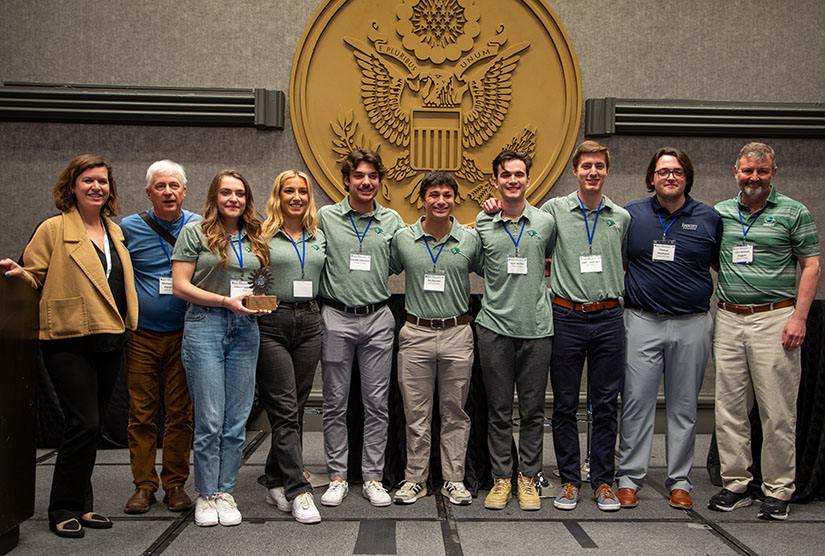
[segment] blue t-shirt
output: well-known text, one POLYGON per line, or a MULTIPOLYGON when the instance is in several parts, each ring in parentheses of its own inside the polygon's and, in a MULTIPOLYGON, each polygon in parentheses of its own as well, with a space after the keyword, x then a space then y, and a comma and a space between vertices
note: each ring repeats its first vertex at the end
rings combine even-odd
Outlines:
POLYGON ((713 283, 709 266, 717 263, 722 231, 720 215, 711 207, 687 197, 686 202, 672 215, 660 205, 656 197, 652 197, 632 202, 625 207, 632 217, 627 240, 627 270, 625 276, 625 305, 662 313, 676 315, 707 311, 713 290, 713 283), (668 242, 675 242, 674 261, 656 261, 652 260, 653 242, 662 240, 664 234, 668 242))
MULTIPOLYGON (((159 294, 159 277, 171 277, 171 259, 173 247, 167 242, 146 223, 139 214, 132 214, 123 218, 120 225, 123 232, 126 246, 130 253, 134 269, 135 281, 139 304, 139 328, 159 332, 169 332, 181 329, 183 324, 186 302, 170 294, 159 294)), ((203 220, 200 215, 183 210, 182 215, 172 222, 156 219, 157 223, 177 238, 184 224, 203 220)), ((151 218, 154 212, 150 209, 148 212, 151 218)))

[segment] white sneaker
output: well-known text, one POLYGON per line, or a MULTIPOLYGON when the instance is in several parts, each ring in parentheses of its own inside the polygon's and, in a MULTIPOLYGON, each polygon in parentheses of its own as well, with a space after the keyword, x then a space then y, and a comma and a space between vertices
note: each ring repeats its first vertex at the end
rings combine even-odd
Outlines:
POLYGON ((285 512, 291 512, 293 508, 285 496, 284 489, 281 485, 280 487, 275 487, 267 490, 267 494, 265 499, 266 503, 273 506, 277 506, 278 510, 285 512))
POLYGON ((363 496, 368 499, 373 506, 380 507, 389 506, 391 503, 391 498, 381 483, 376 480, 368 480, 363 484, 362 491, 363 496))
POLYGON ((466 488, 462 481, 445 481, 441 490, 441 494, 447 497, 452 504, 459 505, 469 505, 472 501, 472 495, 466 488))
POLYGON ((337 506, 341 504, 344 498, 348 493, 348 481, 338 478, 331 480, 328 488, 321 498, 321 504, 325 506, 337 506))
POLYGON ((234 526, 240 524, 242 520, 242 516, 232 495, 228 493, 217 493, 215 496, 215 504, 217 509, 217 513, 219 521, 222 526, 234 526))
POLYGON ((314 499, 311 492, 305 492, 295 497, 292 502, 292 514, 297 522, 308 524, 317 523, 321 521, 321 517, 314 503, 314 499))
POLYGON ((216 526, 219 522, 219 518, 216 506, 215 496, 203 497, 205 496, 199 496, 196 501, 195 506, 195 512, 194 517, 196 525, 201 527, 216 526))

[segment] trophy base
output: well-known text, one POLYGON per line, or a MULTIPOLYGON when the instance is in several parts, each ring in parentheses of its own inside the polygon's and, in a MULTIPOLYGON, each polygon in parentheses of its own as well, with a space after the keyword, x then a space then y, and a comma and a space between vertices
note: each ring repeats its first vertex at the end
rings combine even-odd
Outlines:
POLYGON ((277 296, 271 295, 254 295, 244 299, 244 305, 251 310, 264 310, 275 311, 278 306, 278 301, 277 296))

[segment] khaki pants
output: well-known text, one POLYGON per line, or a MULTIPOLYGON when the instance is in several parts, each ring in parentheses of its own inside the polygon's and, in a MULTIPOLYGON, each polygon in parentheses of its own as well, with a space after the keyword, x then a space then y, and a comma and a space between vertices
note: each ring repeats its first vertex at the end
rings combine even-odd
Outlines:
POLYGON ((716 431, 723 487, 735 492, 744 493, 753 476, 747 470, 751 463, 750 427, 748 416, 755 398, 758 404, 764 439, 761 453, 762 487, 764 494, 783 500, 789 500, 795 489, 795 440, 796 406, 801 370, 799 348, 787 351, 781 345, 783 328, 793 313, 793 306, 757 314, 740 315, 720 309, 716 316, 713 346, 713 355, 716 369, 715 398, 716 431))
POLYGON ((125 348, 130 409, 128 424, 128 438, 131 468, 136 487, 157 491, 159 483, 155 466, 157 439, 156 414, 162 386, 164 388, 165 410, 161 479, 164 490, 184 485, 189 475, 189 459, 193 430, 192 407, 185 374, 181 359, 181 348, 182 330, 171 332, 156 332, 137 328, 132 334, 125 348))
POLYGON ((419 483, 425 482, 429 473, 431 442, 431 427, 434 392, 436 381, 438 386, 440 419, 440 450, 442 474, 445 481, 464 481, 465 458, 470 429, 470 418, 464 410, 464 405, 467 399, 473 363, 473 333, 469 323, 441 330, 436 330, 406 322, 399 334, 398 367, 398 381, 404 404, 406 423, 406 444, 407 462, 404 480, 419 483))

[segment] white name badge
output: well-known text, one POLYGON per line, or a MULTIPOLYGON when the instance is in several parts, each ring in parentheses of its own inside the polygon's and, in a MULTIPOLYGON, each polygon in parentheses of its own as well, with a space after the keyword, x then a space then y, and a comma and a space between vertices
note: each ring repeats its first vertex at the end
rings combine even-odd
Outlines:
POLYGON ((749 264, 753 262, 753 245, 735 245, 733 248, 732 258, 732 262, 738 264, 749 264))
POLYGON ((355 271, 371 271, 371 256, 368 254, 355 252, 350 254, 350 260, 349 269, 355 271))
POLYGON ((311 298, 313 291, 312 280, 293 280, 293 297, 298 298, 311 298))
POLYGON ((675 257, 675 250, 676 248, 675 243, 666 241, 653 241, 652 260, 657 261, 674 261, 675 257))
POLYGON ((424 291, 441 292, 445 292, 446 275, 442 274, 428 273, 424 273, 423 289, 424 291))
POLYGON ((245 294, 249 293, 249 294, 253 293, 252 286, 247 280, 230 280, 230 297, 234 297, 245 294))
POLYGON ((527 258, 523 257, 507 257, 507 274, 528 274, 528 269, 527 258))
POLYGON ((602 272, 602 259, 600 254, 580 255, 580 273, 593 273, 602 272))
POLYGON ((160 277, 159 280, 159 291, 158 289, 160 295, 171 295, 173 292, 173 282, 171 277, 160 277))

